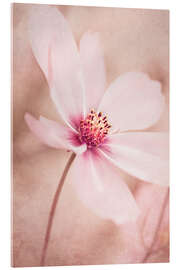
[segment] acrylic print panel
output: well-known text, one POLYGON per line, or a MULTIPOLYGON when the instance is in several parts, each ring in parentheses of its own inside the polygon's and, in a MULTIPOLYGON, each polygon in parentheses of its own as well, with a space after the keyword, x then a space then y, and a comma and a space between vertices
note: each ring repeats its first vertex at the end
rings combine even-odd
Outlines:
POLYGON ((18 267, 43 266, 83 265, 169 262, 169 206, 168 113, 169 109, 168 104, 169 91, 168 82, 168 45, 169 35, 168 31, 169 15, 167 10, 149 10, 116 8, 13 4, 13 72, 13 184, 12 265, 18 267))

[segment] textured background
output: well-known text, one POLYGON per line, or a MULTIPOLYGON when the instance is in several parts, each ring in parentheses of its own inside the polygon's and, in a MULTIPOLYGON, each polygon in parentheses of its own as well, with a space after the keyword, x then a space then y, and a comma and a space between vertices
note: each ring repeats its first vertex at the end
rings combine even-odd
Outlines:
MULTIPOLYGON (((14 4, 12 20, 13 36, 13 176, 13 254, 12 266, 39 266, 40 257, 51 201, 63 169, 69 156, 66 152, 49 148, 41 144, 30 132, 24 121, 24 113, 27 111, 38 117, 40 113, 50 119, 59 120, 59 116, 49 96, 48 86, 44 76, 32 54, 27 33, 27 15, 30 5, 20 4, 14 4)), ((128 224, 117 226, 110 221, 101 219, 83 205, 78 199, 68 178, 66 182, 58 205, 46 261, 48 265, 101 264, 151 262, 167 262, 169 258, 168 248, 169 244, 168 207, 168 197, 166 188, 162 188, 144 183, 120 172, 135 195, 142 212, 137 224, 128 224)), ((58 6, 68 21, 78 44, 82 34, 88 30, 99 31, 104 52, 108 84, 123 72, 136 70, 140 70, 149 73, 152 78, 161 81, 166 101, 166 109, 160 120, 151 130, 168 131, 168 110, 169 90, 168 73, 169 31, 168 27, 169 21, 169 15, 168 11, 86 7, 58 6)))

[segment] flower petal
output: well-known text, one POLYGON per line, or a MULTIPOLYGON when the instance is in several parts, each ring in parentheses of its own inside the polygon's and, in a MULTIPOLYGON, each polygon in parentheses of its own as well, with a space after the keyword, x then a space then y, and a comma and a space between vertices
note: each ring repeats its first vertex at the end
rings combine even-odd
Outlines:
POLYGON ((159 119, 161 114, 164 107, 164 98, 161 92, 161 86, 159 82, 151 80, 145 73, 139 72, 129 72, 120 76, 111 84, 109 88, 106 92, 99 106, 99 110, 107 114, 110 121, 114 129, 119 129, 119 131, 132 130, 144 129, 154 124, 159 119))
POLYGON ((45 5, 34 5, 30 11, 28 24, 29 34, 32 49, 37 61, 44 73, 50 86, 51 96, 59 112, 65 121, 71 125, 85 114, 85 107, 84 92, 81 69, 80 68, 80 59, 75 42, 70 29, 63 15, 54 7, 49 7, 45 5))
POLYGON ((98 33, 96 33, 86 32, 81 39, 80 44, 80 54, 82 65, 86 91, 86 99, 87 109, 89 112, 92 108, 96 109, 99 104, 102 97, 105 91, 106 83, 106 78, 104 60, 103 54, 101 49, 99 37, 98 33))
POLYGON ((127 186, 124 182, 120 177, 118 173, 118 169, 110 163, 100 155, 96 152, 88 150, 81 155, 77 156, 71 168, 70 173, 70 177, 79 197, 86 206, 94 211, 99 217, 106 219, 110 219, 119 224, 129 221, 134 221, 137 217, 139 213, 136 203, 132 195, 127 186))
POLYGON ((102 152, 107 159, 120 168, 130 174, 142 180, 150 182, 161 185, 169 185, 169 162, 168 158, 169 142, 169 138, 167 133, 153 132, 131 132, 129 133, 115 134, 110 136, 107 148, 103 148, 108 150, 102 150, 102 152))
POLYGON ((59 149, 65 149, 70 150, 76 153, 76 154, 80 154, 84 152, 87 148, 86 144, 76 146, 71 139, 71 133, 72 133, 71 129, 65 127, 61 125, 54 121, 46 119, 46 118, 41 116, 39 121, 37 120, 32 116, 28 113, 26 113, 25 116, 25 120, 30 129, 40 140, 42 142, 51 147, 59 149))

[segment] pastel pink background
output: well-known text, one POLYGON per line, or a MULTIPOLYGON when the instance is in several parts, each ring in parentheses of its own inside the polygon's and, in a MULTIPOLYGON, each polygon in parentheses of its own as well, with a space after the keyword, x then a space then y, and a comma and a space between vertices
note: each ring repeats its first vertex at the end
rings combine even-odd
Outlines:
MULTIPOLYGON (((49 97, 48 85, 42 72, 36 62, 31 50, 27 33, 27 13, 30 5, 14 4, 13 9, 13 136, 13 148, 14 152, 13 171, 13 266, 38 266, 50 204, 62 171, 67 161, 69 154, 62 150, 56 150, 43 145, 32 135, 24 121, 24 113, 28 111, 38 117, 40 112, 48 118, 60 121, 53 103, 49 97)), ((48 250, 47 265, 98 264, 129 263, 143 262, 149 251, 148 262, 167 262, 169 258, 168 248, 169 244, 168 207, 168 198, 165 202, 166 187, 164 188, 138 181, 127 175, 120 173, 128 184, 133 192, 142 211, 142 215, 137 224, 128 224, 117 226, 112 222, 101 219, 83 205, 74 192, 73 188, 67 178, 58 206, 53 228, 50 245, 48 250), (155 232, 163 208, 162 223, 156 235, 155 232), (142 241, 139 240, 139 232, 142 237, 142 241), (143 202, 146 197, 146 204, 143 202)), ((89 29, 100 32, 104 53, 108 84, 122 73, 133 70, 139 70, 150 74, 152 78, 161 82, 166 100, 166 108, 159 122, 149 130, 168 131, 168 107, 169 87, 168 74, 169 70, 168 63, 169 41, 168 22, 169 16, 168 11, 86 7, 58 6, 60 10, 64 15, 69 23, 78 44, 83 33, 89 29)))

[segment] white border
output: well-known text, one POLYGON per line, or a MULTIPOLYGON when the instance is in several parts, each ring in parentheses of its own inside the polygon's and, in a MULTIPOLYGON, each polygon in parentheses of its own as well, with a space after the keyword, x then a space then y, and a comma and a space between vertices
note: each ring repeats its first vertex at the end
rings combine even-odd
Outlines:
MULTIPOLYGON (((180 15, 178 11, 178 1, 161 1, 153 0, 149 1, 139 0, 96 0, 98 1, 92 0, 67 0, 53 1, 49 0, 37 1, 27 1, 14 1, 17 3, 34 3, 74 5, 99 6, 105 6, 133 8, 167 9, 170 9, 171 25, 170 31, 171 35, 171 82, 170 86, 171 92, 171 98, 170 107, 171 111, 170 115, 171 137, 171 216, 171 263, 167 264, 154 264, 122 265, 86 266, 60 267, 61 270, 70 269, 78 270, 85 269, 97 270, 132 269, 158 269, 162 267, 164 269, 174 269, 180 267, 180 218, 179 214, 180 196, 180 172, 179 167, 180 132, 180 85, 179 81, 180 75, 180 39, 179 35, 180 15)), ((1 80, 0 89, 1 96, 0 115, 0 123, 1 127, 0 134, 0 152, 1 154, 0 159, 1 169, 0 208, 0 269, 10 269, 10 184, 10 101, 10 5, 11 1, 5 0, 1 2, 0 9, 1 13, 0 18, 1 36, 0 47, 1 80)), ((53 267, 40 267, 37 269, 56 269, 53 267)), ((35 268, 27 268, 31 269, 35 268)))

